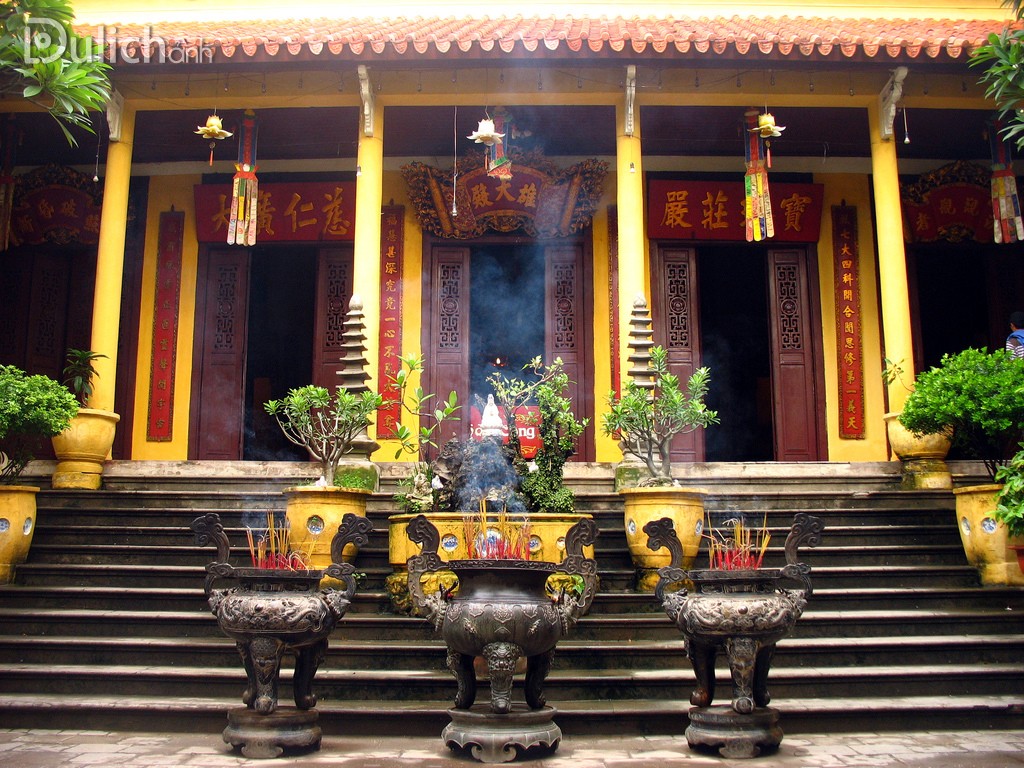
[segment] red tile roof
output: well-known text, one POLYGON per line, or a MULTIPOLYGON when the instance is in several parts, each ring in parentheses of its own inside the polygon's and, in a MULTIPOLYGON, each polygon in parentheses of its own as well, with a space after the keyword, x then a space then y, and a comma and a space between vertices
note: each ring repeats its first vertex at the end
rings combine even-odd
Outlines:
MULTIPOLYGON (((555 18, 526 17, 468 18, 308 19, 225 22, 173 22, 117 26, 115 34, 106 28, 107 45, 124 45, 127 38, 150 39, 154 54, 159 43, 189 51, 212 50, 215 60, 242 61, 330 55, 382 55, 394 58, 481 53, 511 54, 538 51, 567 56, 624 52, 628 54, 659 53, 734 56, 774 54, 793 59, 815 55, 890 59, 926 57, 960 59, 1004 26, 999 21, 934 19, 855 19, 788 17, 755 19, 750 17, 574 18, 570 16, 555 18)), ((95 35, 97 30, 81 27, 81 33, 95 35)), ((128 42, 128 49, 139 54, 135 42, 128 42)))

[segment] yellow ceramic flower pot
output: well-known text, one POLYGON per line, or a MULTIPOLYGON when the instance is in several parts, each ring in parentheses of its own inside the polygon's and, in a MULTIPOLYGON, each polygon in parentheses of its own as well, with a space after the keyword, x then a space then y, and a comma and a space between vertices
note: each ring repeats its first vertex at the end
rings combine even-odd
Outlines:
POLYGON ((35 530, 37 486, 5 485, 0 487, 0 583, 10 583, 13 579, 17 566, 26 560, 35 530))
POLYGON ((1004 525, 998 522, 994 516, 996 500, 1001 484, 984 484, 953 489, 956 500, 956 516, 961 538, 968 561, 978 569, 982 583, 988 585, 1024 585, 1024 575, 1018 565, 1017 555, 1010 545, 1024 543, 1017 539, 1011 539, 1004 525))
POLYGON ((68 429, 51 439, 58 462, 51 483, 54 488, 69 489, 100 489, 102 481, 101 477, 105 461, 109 458, 119 417, 116 413, 96 409, 80 408, 68 429))
POLYGON ((683 548, 683 569, 690 568, 698 552, 704 530, 704 489, 665 486, 654 487, 626 488, 619 491, 624 501, 624 522, 628 547, 634 564, 638 570, 638 590, 652 592, 657 581, 657 569, 670 564, 670 555, 667 549, 652 551, 647 546, 647 535, 643 529, 648 522, 668 517, 673 521, 673 526, 683 548))
MULTIPOLYGON (((329 486, 298 486, 285 489, 286 505, 286 515, 290 529, 289 536, 291 548, 303 554, 311 568, 323 569, 331 564, 331 543, 345 515, 351 513, 361 517, 366 516, 366 500, 372 494, 369 490, 344 488, 329 486)), ((358 549, 350 543, 343 551, 343 561, 353 562, 358 549)))

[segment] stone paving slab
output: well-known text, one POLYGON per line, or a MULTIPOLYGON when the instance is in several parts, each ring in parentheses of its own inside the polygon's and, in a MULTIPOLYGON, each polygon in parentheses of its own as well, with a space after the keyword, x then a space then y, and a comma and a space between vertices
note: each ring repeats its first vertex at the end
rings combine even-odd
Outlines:
MULTIPOLYGON (((785 736, 778 753, 749 760, 731 760, 690 751, 683 736, 614 737, 580 736, 565 738, 555 752, 508 764, 539 768, 721 768, 738 764, 758 768, 846 768, 850 766, 875 766, 881 768, 1024 768, 1024 731, 1000 731, 828 734, 785 736)), ((466 768, 483 765, 465 755, 453 753, 438 739, 395 737, 325 737, 319 751, 267 760, 247 759, 225 745, 219 734, 171 734, 31 729, 27 730, 0 729, 0 766, 7 768, 44 768, 102 766, 106 768, 254 768, 340 766, 355 768, 466 768)))

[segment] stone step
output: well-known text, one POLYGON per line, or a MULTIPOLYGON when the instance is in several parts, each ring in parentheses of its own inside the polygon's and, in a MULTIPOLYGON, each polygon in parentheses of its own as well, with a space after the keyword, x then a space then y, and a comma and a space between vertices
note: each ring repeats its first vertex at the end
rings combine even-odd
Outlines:
MULTIPOLYGON (((780 724, 786 734, 918 730, 937 731, 963 728, 965 723, 983 723, 991 729, 1018 729, 1022 712, 1020 697, 1006 696, 904 696, 869 699, 811 698, 772 703, 780 712, 780 724)), ((6 728, 35 728, 40 723, 73 723, 76 729, 127 731, 192 732, 218 734, 224 729, 226 711, 237 704, 210 697, 180 698, 74 695, 11 694, 0 699, 0 713, 6 728)), ((653 733, 682 735, 688 723, 689 701, 675 699, 616 701, 590 699, 556 705, 556 721, 566 736, 615 732, 653 733)), ((398 732, 412 736, 436 737, 449 720, 450 699, 431 702, 382 702, 342 700, 318 702, 319 723, 327 735, 385 735, 398 732)))
MULTIPOLYGON (((779 642, 773 663, 781 667, 806 668, 899 666, 908 660, 926 658, 933 664, 955 664, 966 667, 976 663, 1014 664, 1024 656, 1024 636, 992 634, 846 638, 789 637, 779 642)), ((192 667, 198 670, 210 667, 232 667, 239 659, 234 642, 226 637, 193 638, 175 637, 5 636, 0 637, 0 663, 55 665, 122 665, 192 667)), ((552 668, 558 670, 613 669, 685 670, 690 667, 681 635, 677 639, 626 642, 565 639, 558 644, 552 668)), ((378 640, 353 640, 338 629, 331 637, 324 667, 335 669, 368 670, 378 668, 394 670, 419 670, 427 659, 435 659, 444 652, 444 642, 434 634, 420 641, 378 640)))
MULTIPOLYGON (((937 683, 960 695, 989 696, 1007 692, 1024 677, 1024 660, 1009 664, 979 663, 972 665, 905 665, 897 667, 790 668, 773 664, 769 687, 774 700, 781 702, 807 697, 869 698, 895 696, 925 696, 933 693, 937 683)), ((0 664, 0 694, 60 694, 188 697, 211 696, 239 703, 246 679, 240 661, 236 666, 203 668, 170 666, 94 665, 68 665, 0 664)), ((317 672, 314 691, 321 701, 361 700, 378 701, 435 701, 455 696, 456 684, 445 666, 445 649, 438 648, 433 658, 427 657, 419 670, 351 670, 322 666, 317 672)), ((554 705, 585 699, 629 700, 687 699, 696 684, 690 668, 664 670, 626 670, 618 669, 552 670, 544 684, 545 697, 554 705)), ((718 700, 728 701, 732 689, 728 669, 718 669, 716 676, 718 700)), ((283 665, 278 699, 285 704, 291 697, 291 670, 283 665)), ((522 701, 522 675, 516 675, 512 698, 522 701)), ((482 701, 488 696, 486 686, 481 685, 477 696, 482 701)))

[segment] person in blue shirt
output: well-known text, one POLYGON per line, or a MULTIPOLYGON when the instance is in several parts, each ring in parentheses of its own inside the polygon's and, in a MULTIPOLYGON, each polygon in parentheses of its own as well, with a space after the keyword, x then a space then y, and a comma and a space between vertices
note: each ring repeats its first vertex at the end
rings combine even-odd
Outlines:
POLYGON ((1017 358, 1024 358, 1024 312, 1020 311, 1016 311, 1010 314, 1009 321, 1011 332, 1007 338, 1005 348, 1017 358))

